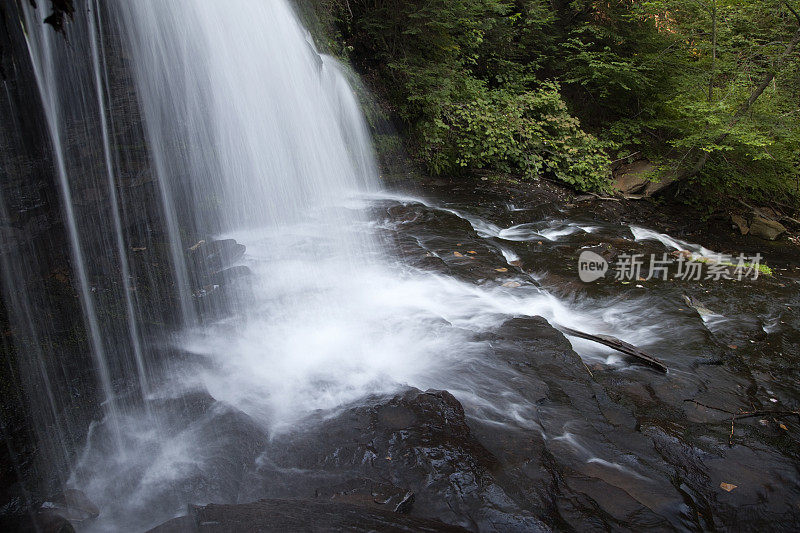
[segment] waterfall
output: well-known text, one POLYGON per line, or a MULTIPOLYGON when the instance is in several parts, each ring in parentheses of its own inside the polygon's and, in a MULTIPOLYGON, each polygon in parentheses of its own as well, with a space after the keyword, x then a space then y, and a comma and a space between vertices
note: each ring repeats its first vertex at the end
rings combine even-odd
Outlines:
POLYGON ((176 190, 189 191, 196 228, 203 235, 257 227, 280 227, 334 202, 343 195, 369 186, 376 177, 359 107, 333 60, 321 56, 285 1, 236 0, 222 3, 182 0, 167 2, 146 1, 118 3, 135 65, 137 84, 154 161, 159 161, 159 180, 176 190))
MULTIPOLYGON (((381 191, 368 128, 345 66, 318 51, 287 0, 84 0, 62 37, 41 24, 39 11, 24 3, 27 46, 43 113, 62 228, 55 229, 70 264, 70 305, 49 302, 38 317, 29 279, 51 276, 45 255, 27 254, 42 272, 24 273, 26 260, 2 255, 4 299, 29 376, 26 387, 36 399, 37 424, 59 462, 60 486, 80 488, 102 511, 84 530, 145 530, 184 512, 187 504, 227 503, 310 494, 315 479, 331 482, 340 475, 314 464, 303 474, 310 484, 291 490, 271 481, 307 468, 302 452, 297 463, 277 461, 282 451, 269 446, 320 422, 406 388, 451 390, 473 419, 546 435, 539 419, 541 382, 528 391, 516 360, 494 352, 493 342, 516 342, 497 334, 510 318, 539 316, 562 325, 611 333, 619 315, 640 316, 642 311, 618 306, 604 316, 561 302, 520 267, 520 242, 564 239, 594 229, 570 222, 501 226, 459 210, 381 191), (68 409, 74 402, 98 407, 97 412, 72 416, 68 409), (91 363, 73 373, 68 360, 86 353, 91 363), (70 334, 80 337, 68 346, 46 342, 70 334), (50 335, 61 318, 72 328, 50 335)), ((369 434, 361 419, 345 416, 340 423, 358 439, 369 434)), ((600 460, 601 454, 575 444, 582 460, 600 460)), ((656 332, 637 326, 639 340, 656 338, 656 332)), ((610 355, 584 347, 581 351, 603 361, 610 355)), ((338 469, 337 450, 323 460, 338 469)), ((534 328, 556 336, 540 319, 534 328)), ((10 219, 4 196, 0 218, 10 219)))
MULTIPOLYGON (((319 53, 287 1, 237 0, 223 3, 182 0, 167 2, 147 0, 114 4, 132 63, 150 151, 163 192, 163 200, 172 205, 178 220, 188 221, 191 234, 204 241, 231 237, 248 248, 243 263, 253 274, 247 287, 195 287, 194 298, 201 304, 221 294, 227 310, 235 309, 235 318, 186 328, 180 345, 201 360, 216 360, 223 368, 219 374, 255 366, 248 377, 233 382, 208 372, 203 379, 211 394, 243 407, 257 395, 271 399, 254 409, 273 422, 291 398, 319 379, 295 376, 301 384, 287 382, 316 348, 293 343, 314 337, 307 329, 329 324, 344 310, 341 303, 375 255, 375 243, 363 227, 363 212, 347 207, 348 199, 376 188, 377 174, 370 139, 358 101, 339 63, 319 53), (249 389, 252 377, 270 369, 276 387, 266 393, 249 389)), ((180 243, 180 253, 196 243, 172 240, 180 243)), ((357 332, 361 325, 349 322, 347 327, 357 332)))
MULTIPOLYGON (((53 41, 58 38, 39 22, 35 9, 25 4, 25 24, 28 31, 28 45, 51 140, 63 211, 64 220, 67 230, 72 258, 72 266, 83 311, 84 320, 97 375, 105 400, 105 407, 118 442, 121 438, 118 426, 119 414, 108 361, 107 348, 104 341, 105 333, 101 329, 87 267, 87 256, 82 239, 73 195, 71 179, 73 172, 83 170, 76 166, 71 168, 65 140, 68 111, 66 105, 77 104, 81 112, 88 103, 83 87, 70 85, 80 74, 73 71, 64 74, 53 41)), ((97 259, 91 256, 88 260, 97 259)))
MULTIPOLYGON (((249 411, 270 428, 289 423, 310 409, 337 405, 373 389, 371 378, 355 386, 346 378, 341 384, 324 376, 325 364, 351 369, 364 354, 349 362, 347 345, 331 359, 305 361, 349 310, 341 304, 377 253, 361 208, 351 205, 353 197, 376 189, 377 172, 367 126, 347 74, 337 60, 320 53, 286 0, 239 0, 220 2, 140 0, 105 3, 80 1, 63 37, 41 22, 44 12, 24 2, 19 5, 30 63, 41 103, 71 275, 69 279, 81 312, 78 350, 90 355, 92 371, 78 377, 63 370, 69 352, 55 341, 47 352, 49 319, 36 317, 23 264, 49 260, 45 253, 3 254, 4 299, 20 339, 26 339, 25 367, 30 367, 28 391, 35 398, 44 433, 62 464, 72 462, 88 417, 68 412, 64 390, 77 380, 94 390, 102 410, 102 430, 88 433, 110 438, 104 452, 122 462, 137 452, 129 421, 149 411, 149 399, 160 384, 173 378, 171 353, 178 351, 204 363, 188 372, 217 396, 249 411), (247 247, 247 256, 238 260, 238 273, 248 272, 247 283, 216 284, 234 264, 210 266, 202 251, 232 238, 247 247), (251 401, 262 394, 255 380, 266 376, 273 390, 256 406, 251 401), (217 377, 207 370, 214 361, 227 365, 217 377), (309 401, 293 407, 299 395, 309 395, 309 401), (259 368, 248 377, 247 366, 255 363, 259 368)), ((70 311, 51 301, 43 306, 53 315, 70 311)), ((353 324, 350 342, 358 341, 360 326, 353 324)), ((154 429, 163 423, 144 417, 154 429)))

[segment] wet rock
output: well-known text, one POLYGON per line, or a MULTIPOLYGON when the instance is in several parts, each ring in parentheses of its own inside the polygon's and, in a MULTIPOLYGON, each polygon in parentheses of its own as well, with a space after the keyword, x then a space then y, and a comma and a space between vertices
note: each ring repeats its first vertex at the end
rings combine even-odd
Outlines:
POLYGON ((201 507, 190 507, 189 514, 185 517, 172 520, 150 531, 149 533, 225 533, 307 531, 323 532, 332 531, 374 532, 453 532, 463 532, 467 530, 435 520, 415 518, 392 512, 340 503, 303 500, 286 500, 272 499, 237 505, 209 505, 201 507))
POLYGON ((401 224, 412 223, 417 221, 423 213, 419 207, 420 206, 406 205, 397 205, 389 208, 387 211, 394 221, 401 224))
MULTIPOLYGON (((800 522, 800 509, 796 505, 800 487, 797 480, 796 461, 781 455, 763 444, 751 441, 747 446, 729 446, 727 442, 730 429, 730 419, 723 419, 717 424, 718 432, 711 429, 712 424, 704 424, 706 437, 693 444, 684 441, 665 428, 653 425, 643 427, 642 431, 651 437, 656 449, 663 459, 674 467, 673 480, 689 505, 698 511, 687 519, 695 521, 694 530, 734 530, 741 531, 796 530, 800 522), (736 490, 728 491, 723 486, 737 484, 736 490)), ((757 425, 757 420, 737 422, 741 425, 757 425)))
POLYGON ((386 482, 379 482, 364 478, 350 480, 331 486, 315 489, 315 497, 319 499, 325 499, 341 503, 370 507, 402 513, 410 513, 415 497, 413 492, 386 482))
POLYGON ((80 490, 68 488, 62 492, 50 498, 42 504, 42 508, 50 511, 71 521, 82 521, 97 518, 100 514, 99 508, 80 490))
POLYGON ((610 244, 602 244, 595 246, 581 249, 580 252, 589 251, 596 253, 602 257, 611 265, 615 264, 620 253, 617 248, 610 244))
POLYGON ((75 529, 69 520, 48 509, 43 509, 32 515, 30 514, 11 516, 4 516, 0 517, 0 531, 5 531, 19 533, 75 533, 75 529))
POLYGON ((577 530, 631 528, 644 527, 670 529, 671 510, 680 503, 680 496, 669 483, 667 474, 656 471, 651 463, 631 458, 630 449, 646 456, 651 444, 636 431, 637 420, 629 406, 610 396, 609 390, 617 394, 620 386, 617 376, 596 368, 592 373, 561 332, 555 330, 543 317, 519 317, 507 321, 497 330, 492 345, 497 357, 511 365, 519 374, 506 379, 517 384, 518 392, 538 408, 532 416, 542 431, 513 429, 489 425, 474 428, 475 436, 500 460, 502 476, 515 480, 514 485, 525 500, 536 502, 537 507, 548 510, 548 515, 540 517, 554 524, 566 524, 577 530), (599 381, 604 377, 616 381, 607 388, 599 381))
POLYGON ((147 487, 135 504, 146 511, 146 517, 174 516, 174 511, 189 502, 208 502, 233 503, 239 500, 242 481, 253 468, 268 439, 263 429, 244 413, 227 404, 215 400, 202 390, 176 397, 150 401, 150 411, 160 422, 155 428, 148 417, 135 423, 122 435, 129 449, 138 451, 129 454, 125 465, 117 465, 115 461, 117 450, 113 429, 103 425, 93 431, 82 461, 74 473, 77 486, 95 486, 92 497, 112 514, 119 506, 130 505, 130 485, 142 484, 147 487), (98 487, 98 482, 108 483, 98 487))
POLYGON ((169 490, 162 494, 156 496, 160 504, 173 498, 177 501, 207 501, 230 502, 236 501, 245 472, 254 464, 267 439, 263 431, 250 417, 224 404, 215 403, 207 412, 184 429, 183 433, 175 436, 177 442, 186 443, 188 455, 197 461, 197 465, 176 479, 166 479, 169 490))
POLYGON ((253 274, 252 270, 246 266, 235 266, 215 273, 211 275, 210 280, 211 284, 222 286, 238 280, 252 276, 253 274))
POLYGON ((222 240, 209 242, 201 249, 207 268, 212 271, 218 271, 239 260, 246 253, 246 247, 232 239, 222 240))
POLYGON ((781 223, 758 216, 755 216, 750 224, 749 233, 752 235, 763 239, 773 241, 788 231, 781 223))
POLYGON ((149 402, 151 411, 157 415, 159 420, 173 431, 181 431, 196 421, 201 419, 212 411, 217 401, 205 390, 187 391, 180 396, 167 398, 154 398, 149 402))
MULTIPOLYGON (((394 508, 398 512, 407 511, 411 502, 408 493, 413 493, 414 499, 410 512, 412 516, 438 519, 444 522, 484 531, 539 531, 547 529, 532 513, 520 507, 503 489, 491 473, 497 462, 492 454, 473 437, 460 403, 449 392, 409 390, 394 397, 373 397, 331 419, 320 421, 297 433, 275 439, 263 456, 268 459, 256 474, 261 481, 248 497, 301 497, 308 486, 321 486, 323 481, 340 480, 344 487, 355 477, 406 488, 407 492, 394 508)), ((395 500, 400 494, 394 489, 395 500)))
POLYGON ((232 239, 212 241, 200 241, 187 251, 189 272, 193 280, 195 286, 203 286, 208 284, 211 276, 225 269, 242 258, 246 251, 246 247, 232 239))

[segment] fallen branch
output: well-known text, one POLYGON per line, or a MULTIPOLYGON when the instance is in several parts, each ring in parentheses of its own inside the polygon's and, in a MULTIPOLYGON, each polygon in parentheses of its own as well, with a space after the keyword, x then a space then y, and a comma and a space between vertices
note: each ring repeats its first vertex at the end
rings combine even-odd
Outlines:
POLYGON ((588 340, 604 345, 629 356, 644 364, 666 373, 668 370, 667 366, 660 360, 632 345, 612 336, 590 334, 555 324, 554 327, 566 335, 580 338, 588 340))
POLYGON ((619 202, 620 200, 619 198, 609 197, 605 197, 593 192, 588 192, 588 194, 593 196, 598 199, 604 201, 615 201, 619 202))
POLYGON ((684 402, 690 402, 702 407, 731 415, 731 429, 729 437, 729 445, 733 447, 733 439, 734 435, 735 421, 739 419, 743 419, 766 416, 780 417, 781 416, 796 416, 800 419, 800 410, 794 411, 778 410, 767 410, 741 411, 737 413, 728 410, 707 405, 692 399, 685 399, 684 402))
MULTIPOLYGON (((800 220, 791 217, 780 213, 777 217, 772 217, 770 216, 766 217, 773 220, 784 221, 790 222, 795 224, 800 225, 800 220)), ((754 212, 763 216, 767 215, 757 208, 752 206, 740 199, 735 199, 738 203, 754 212)))
POLYGON ((702 407, 713 410, 721 412, 732 415, 735 415, 736 413, 724 409, 711 406, 702 403, 692 399, 684 399, 684 402, 690 402, 702 407))

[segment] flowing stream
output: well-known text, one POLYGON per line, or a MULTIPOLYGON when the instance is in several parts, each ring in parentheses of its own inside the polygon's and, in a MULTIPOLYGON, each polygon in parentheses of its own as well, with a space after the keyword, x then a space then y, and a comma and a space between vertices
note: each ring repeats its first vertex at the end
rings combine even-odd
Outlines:
MULTIPOLYGON (((628 441, 580 410, 541 399, 557 386, 532 379, 520 361, 507 358, 501 330, 510 319, 539 316, 554 324, 617 337, 663 356, 672 371, 647 390, 635 384, 651 371, 630 365, 618 353, 587 341, 569 339, 580 358, 580 380, 612 368, 638 402, 669 402, 682 408, 680 395, 721 389, 726 379, 693 366, 698 353, 714 358, 725 345, 742 344, 742 330, 797 337, 782 303, 761 301, 756 313, 730 308, 716 292, 709 295, 720 320, 704 321, 680 299, 682 289, 664 286, 651 291, 603 282, 589 294, 573 291, 575 252, 604 240, 659 253, 686 249, 703 256, 711 251, 646 228, 602 220, 593 213, 497 205, 483 199, 398 194, 381 187, 368 128, 343 65, 318 51, 287 0, 116 0, 103 7, 94 0, 77 13, 69 44, 38 22, 37 11, 25 4, 28 45, 50 134, 77 295, 80 301, 103 409, 76 453, 60 452, 70 464, 67 484, 81 489, 102 511, 99 519, 81 524, 86 531, 145 530, 184 512, 187 504, 244 501, 257 485, 244 463, 272 465, 268 445, 375 397, 411 388, 449 390, 463 405, 474 427, 537 437, 572 472, 599 479, 631 495, 663 523, 646 516, 635 527, 655 523, 680 529, 696 523, 686 508, 687 492, 673 491, 658 456, 641 444, 633 423, 623 423, 628 441), (152 222, 163 228, 161 243, 144 241, 126 201, 116 138, 125 126, 113 110, 112 48, 133 84, 154 189, 152 222), (174 313, 173 327, 155 327, 171 320, 140 296, 134 281, 140 258, 159 248, 159 265, 169 282, 156 298, 174 313), (89 179, 102 194, 103 210, 75 195, 89 179), (71 150, 68 136, 85 127, 88 155, 71 150), (216 403, 197 414, 185 398, 207 393, 216 403), (109 294, 92 284, 99 275, 115 281, 109 294), (252 457, 241 448, 250 439, 259 444, 252 457), (117 320, 105 320, 111 300, 117 320)), ((49 411, 58 411, 46 372, 40 372, 49 411)), ((24 322, 31 313, 23 299, 7 300, 24 322)), ((16 283, 13 265, 3 263, 7 293, 16 283)), ((72 446, 56 427, 50 437, 64 448, 72 446)), ((797 471, 785 475, 797 495, 797 471)), ((789 385, 782 383, 769 392, 780 397, 789 385)))

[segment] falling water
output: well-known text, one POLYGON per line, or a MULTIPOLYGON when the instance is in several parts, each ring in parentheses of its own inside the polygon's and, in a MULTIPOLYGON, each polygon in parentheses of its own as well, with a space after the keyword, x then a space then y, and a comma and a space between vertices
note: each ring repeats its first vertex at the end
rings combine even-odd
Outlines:
MULTIPOLYGON (((236 323, 210 324, 186 332, 184 346, 188 350, 223 359, 223 366, 251 365, 276 371, 270 379, 291 388, 285 370, 315 366, 322 373, 326 366, 312 362, 319 347, 301 344, 318 337, 307 329, 332 324, 349 310, 342 301, 367 264, 374 260, 374 247, 358 210, 347 207, 348 198, 373 189, 377 178, 370 141, 358 103, 339 65, 332 58, 320 55, 287 3, 244 0, 222 3, 187 2, 125 2, 118 5, 131 48, 153 157, 171 196, 181 191, 191 199, 185 207, 199 236, 233 237, 248 247, 247 264, 256 276, 244 295, 229 289, 225 296, 240 310, 236 323)), ((230 388, 231 382, 214 379, 209 388, 230 388)), ((277 389, 265 393, 279 403, 287 400, 277 389)), ((363 326, 348 319, 346 330, 355 333, 363 326)), ((342 359, 334 364, 354 365, 342 359)))
POLYGON ((35 10, 29 6, 25 6, 26 26, 29 30, 29 48, 34 69, 52 142, 55 164, 59 182, 65 221, 69 235, 73 269, 76 275, 81 304, 83 308, 86 327, 89 337, 96 370, 105 398, 105 404, 117 441, 121 440, 118 424, 119 417, 106 350, 97 314, 87 271, 87 264, 73 201, 67 157, 65 153, 64 126, 65 111, 61 106, 67 101, 62 95, 64 88, 58 76, 57 55, 52 49, 55 36, 39 23, 35 10))
POLYGON ((124 237, 123 225, 117 192, 116 166, 113 162, 110 128, 106 110, 107 79, 105 77, 105 62, 101 59, 102 49, 97 28, 100 24, 98 4, 95 0, 87 13, 92 62, 103 146, 103 156, 105 165, 116 248, 120 261, 120 270, 125 308, 125 320, 127 324, 141 392, 146 395, 149 389, 144 357, 134 309, 134 304, 132 295, 131 274, 127 258, 127 250, 124 237))

